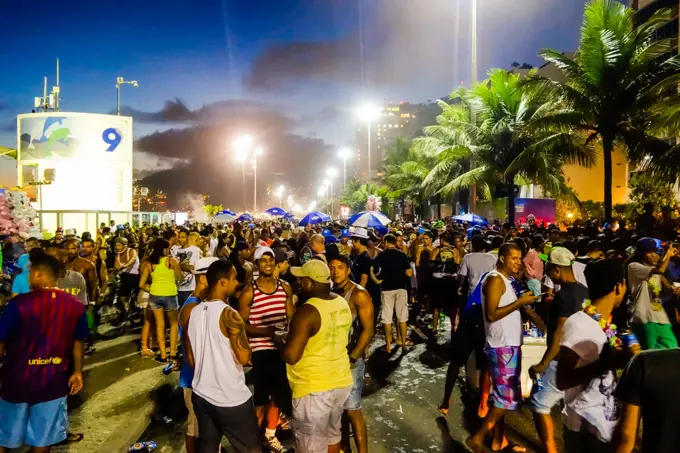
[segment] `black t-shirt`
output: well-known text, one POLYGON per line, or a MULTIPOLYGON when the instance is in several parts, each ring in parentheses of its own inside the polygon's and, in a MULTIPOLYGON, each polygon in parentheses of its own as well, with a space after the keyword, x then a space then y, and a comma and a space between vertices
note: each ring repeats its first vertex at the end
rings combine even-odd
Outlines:
POLYGON ((680 430, 677 423, 680 418, 680 388, 677 384, 680 380, 680 349, 653 350, 638 353, 628 365, 616 388, 616 395, 624 403, 640 406, 644 425, 642 453, 673 453, 678 452, 680 443, 680 430))
POLYGON ((558 318, 568 318, 573 314, 581 310, 583 302, 588 298, 588 291, 587 287, 578 282, 561 284, 559 291, 556 292, 554 299, 550 303, 548 309, 547 338, 547 342, 548 346, 552 344, 554 334, 557 324, 558 318))
POLYGON ((410 267, 410 263, 407 256, 401 251, 396 249, 386 249, 375 258, 374 262, 375 272, 379 280, 382 280, 381 289, 387 291, 408 288, 409 279, 405 273, 410 267))
POLYGON ((367 289, 374 284, 373 283, 370 274, 370 270, 373 265, 373 259, 369 256, 367 252, 363 252, 363 253, 357 256, 352 263, 351 272, 352 281, 356 283, 361 284, 361 278, 365 273, 368 277, 366 288, 367 289))

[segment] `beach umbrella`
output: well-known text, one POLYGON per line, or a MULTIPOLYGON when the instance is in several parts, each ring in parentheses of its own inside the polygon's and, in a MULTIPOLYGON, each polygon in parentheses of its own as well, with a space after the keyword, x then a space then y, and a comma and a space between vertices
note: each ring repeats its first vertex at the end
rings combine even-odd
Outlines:
POLYGON ((237 216, 237 213, 227 209, 226 209, 219 212, 218 215, 220 214, 224 214, 229 215, 235 217, 237 216))
POLYGON ((453 216, 452 219, 459 223, 467 223, 473 225, 488 225, 487 220, 477 215, 473 214, 465 214, 461 215, 453 216))
POLYGON ((391 223, 390 219, 382 213, 378 211, 364 211, 354 215, 350 217, 348 221, 351 226, 367 228, 381 228, 391 223))
POLYGON ((283 217, 284 220, 293 222, 294 220, 295 222, 296 218, 293 214, 289 213, 286 213, 283 217))
POLYGON ((330 216, 326 214, 317 211, 313 211, 308 214, 301 219, 299 223, 300 226, 305 226, 308 224, 319 224, 331 220, 330 216))
POLYGON ((236 214, 228 213, 223 211, 218 213, 212 218, 212 222, 219 223, 229 223, 233 222, 236 218, 236 214))
POLYGON ((245 221, 251 222, 253 221, 253 217, 251 214, 247 213, 243 213, 235 220, 240 222, 245 221))
POLYGON ((277 207, 274 207, 270 208, 263 212, 272 216, 284 216, 288 213, 287 212, 281 208, 277 207))

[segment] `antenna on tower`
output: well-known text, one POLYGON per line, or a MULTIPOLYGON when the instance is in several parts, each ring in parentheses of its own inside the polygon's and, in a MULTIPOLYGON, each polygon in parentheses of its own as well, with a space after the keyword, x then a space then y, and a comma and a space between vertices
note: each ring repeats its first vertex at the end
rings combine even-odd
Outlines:
POLYGON ((52 93, 54 94, 55 100, 55 105, 54 107, 55 111, 59 111, 60 107, 60 62, 59 58, 57 58, 56 63, 56 85, 53 89, 52 93))
POLYGON ((44 77, 43 89, 43 93, 42 97, 34 97, 34 108, 45 112, 49 110, 59 111, 60 105, 60 62, 57 57, 56 70, 56 75, 57 83, 49 94, 47 92, 47 77, 44 77))

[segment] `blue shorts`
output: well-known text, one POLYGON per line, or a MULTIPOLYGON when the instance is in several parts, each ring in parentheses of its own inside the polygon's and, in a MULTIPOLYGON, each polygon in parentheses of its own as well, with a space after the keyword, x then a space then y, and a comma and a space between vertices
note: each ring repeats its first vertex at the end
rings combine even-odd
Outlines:
POLYGON ((344 410, 359 410, 362 408, 361 404, 365 378, 365 358, 356 360, 355 367, 351 369, 353 380, 353 385, 349 396, 344 405, 344 410))
POLYGON ((533 412, 540 414, 548 415, 551 413, 551 409, 558 404, 564 397, 564 392, 560 390, 556 387, 556 378, 558 361, 553 360, 548 366, 541 376, 542 386, 544 387, 540 390, 537 390, 535 386, 532 390, 532 394, 530 399, 533 412))
POLYGON ((160 310, 171 311, 178 310, 179 306, 178 301, 178 295, 170 296, 158 296, 150 295, 148 305, 151 310, 160 310))
POLYGON ((0 399, 0 446, 8 448, 18 448, 25 444, 35 447, 48 447, 59 443, 67 438, 67 407, 66 396, 58 399, 32 405, 25 403, 12 403, 0 399))

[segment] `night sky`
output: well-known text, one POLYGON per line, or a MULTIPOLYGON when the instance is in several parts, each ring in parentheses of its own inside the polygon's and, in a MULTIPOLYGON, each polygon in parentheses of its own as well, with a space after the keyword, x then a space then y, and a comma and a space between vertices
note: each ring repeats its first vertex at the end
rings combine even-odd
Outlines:
MULTIPOLYGON (((266 203, 266 187, 281 184, 298 188, 298 197, 315 194, 319 179, 317 169, 339 164, 336 149, 354 144, 354 108, 367 101, 379 103, 385 100, 420 102, 445 96, 457 85, 470 82, 470 0, 198 0, 188 1, 76 0, 61 2, 30 0, 5 0, 0 7, 0 145, 16 147, 15 114, 30 112, 33 97, 42 94, 42 76, 48 76, 50 87, 55 81, 55 58, 61 58, 62 111, 112 113, 116 104, 115 76, 138 80, 141 88, 123 87, 124 113, 135 116, 135 166, 138 176, 148 176, 145 183, 168 191, 175 197, 188 192, 209 193, 212 201, 242 205, 240 164, 235 164, 230 146, 235 136, 249 132, 267 151, 258 168, 258 191, 266 203)), ((479 0, 479 79, 491 67, 509 67, 512 62, 542 64, 536 54, 543 46, 570 52, 576 47, 585 0, 479 0)))

